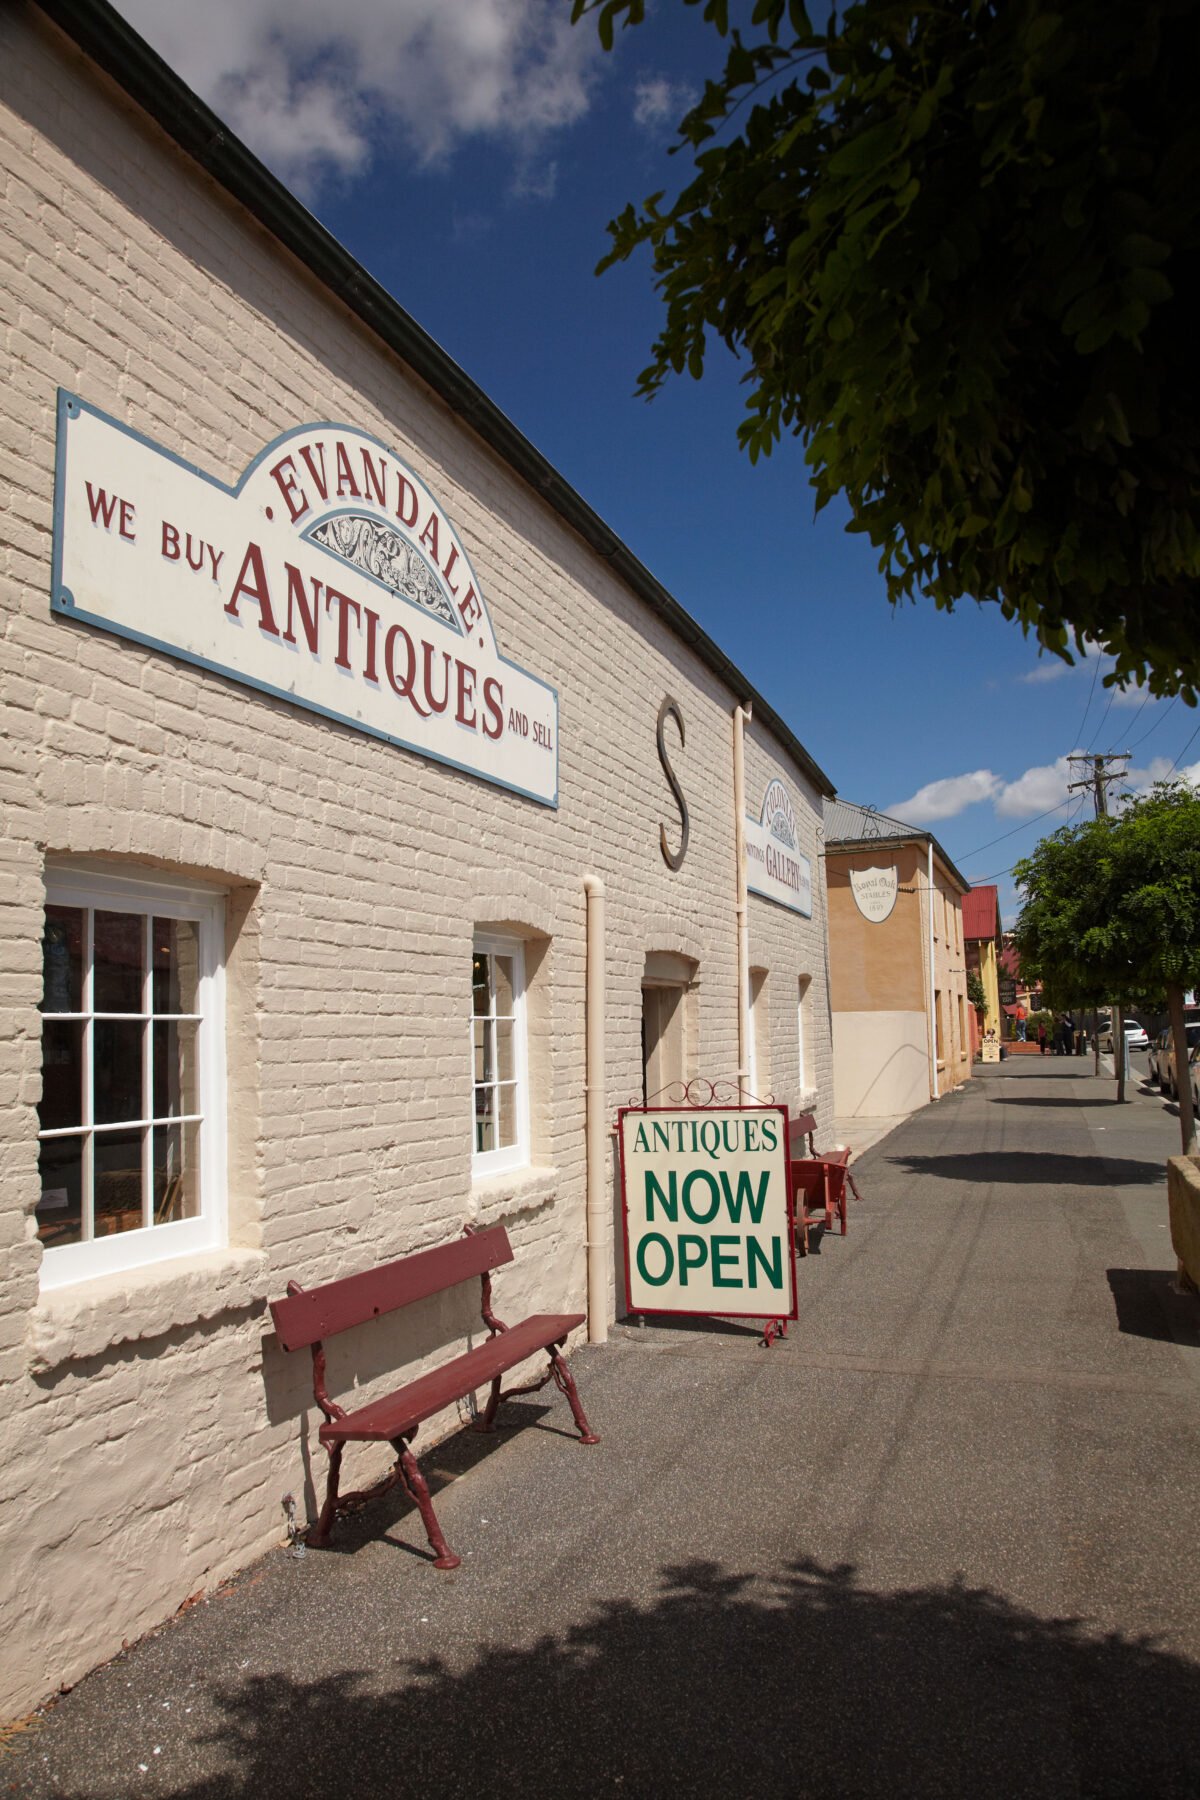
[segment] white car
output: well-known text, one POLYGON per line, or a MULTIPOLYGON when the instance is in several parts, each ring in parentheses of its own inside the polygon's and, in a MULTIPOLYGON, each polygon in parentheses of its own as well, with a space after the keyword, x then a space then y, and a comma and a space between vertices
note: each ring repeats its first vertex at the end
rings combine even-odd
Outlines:
MULTIPOLYGON (((1123 1029, 1127 1046, 1130 1051, 1149 1049, 1149 1039, 1144 1027, 1134 1020, 1127 1018, 1123 1020, 1123 1029)), ((1101 1031, 1101 1049, 1112 1053, 1114 1047, 1112 1021, 1101 1031)))
MULTIPOLYGON (((1160 1069, 1160 1088, 1171 1099, 1178 1100, 1179 1092, 1175 1074, 1174 1053, 1173 1041, 1169 1041, 1160 1069)), ((1189 1020, 1185 1021, 1185 1039, 1190 1061, 1192 1052, 1200 1042, 1200 1021, 1189 1020)))

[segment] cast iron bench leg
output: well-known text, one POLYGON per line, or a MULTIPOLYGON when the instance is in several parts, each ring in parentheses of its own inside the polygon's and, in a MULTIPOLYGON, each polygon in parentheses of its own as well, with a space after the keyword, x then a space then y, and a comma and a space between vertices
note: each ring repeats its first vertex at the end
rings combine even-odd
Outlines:
POLYGON ((598 1435, 592 1432, 579 1398, 575 1382, 556 1345, 548 1351, 555 1383, 566 1398, 570 1407, 583 1444, 594 1445, 600 1441, 598 1435))
POLYGON ((434 1567, 439 1570, 453 1570, 460 1566, 461 1558, 450 1550, 438 1523, 427 1484, 407 1439, 402 1438, 392 1442, 399 1458, 402 1485, 419 1510, 429 1543, 435 1554, 434 1567))
POLYGON ((321 1548, 328 1546, 337 1510, 340 1470, 344 1448, 340 1441, 328 1447, 329 1463, 326 1498, 317 1524, 308 1535, 307 1542, 314 1547, 321 1548))
POLYGON ((495 1418, 501 1398, 501 1377, 497 1376, 492 1380, 488 1399, 484 1412, 476 1419, 475 1428, 481 1432, 492 1432, 495 1428, 495 1418))

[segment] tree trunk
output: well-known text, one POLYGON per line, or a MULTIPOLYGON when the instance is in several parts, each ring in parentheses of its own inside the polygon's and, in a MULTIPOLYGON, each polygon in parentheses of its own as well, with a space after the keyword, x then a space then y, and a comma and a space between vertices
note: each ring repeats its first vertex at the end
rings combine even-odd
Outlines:
POLYGON ((1123 1103, 1125 1099, 1125 1041, 1123 1008, 1118 1004, 1111 1008, 1113 1054, 1117 1085, 1117 1104, 1123 1103))
POLYGON ((1167 985, 1168 1014, 1170 1022, 1183 1151, 1184 1155, 1197 1153, 1196 1126, 1192 1098, 1191 1075, 1185 1025, 1183 991, 1179 985, 1167 985))
POLYGON ((1091 1032, 1094 1060, 1094 1075, 1098 1077, 1100 1072, 1100 1053, 1097 1009, 1093 1008, 1091 1015, 1091 1032))

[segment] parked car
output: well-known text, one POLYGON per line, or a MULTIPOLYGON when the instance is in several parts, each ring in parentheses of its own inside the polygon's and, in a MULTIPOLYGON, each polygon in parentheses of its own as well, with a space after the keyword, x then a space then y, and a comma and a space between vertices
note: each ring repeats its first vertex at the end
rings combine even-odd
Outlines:
MULTIPOLYGON (((1142 1050, 1149 1048, 1149 1038, 1143 1026, 1133 1019, 1125 1018, 1122 1023, 1128 1050, 1142 1050)), ((1113 1028, 1111 1021, 1101 1028, 1100 1040, 1101 1049, 1111 1053, 1114 1049, 1113 1028)))
POLYGON ((1161 1087, 1164 1083, 1166 1056, 1171 1034, 1169 1027, 1157 1035, 1151 1042, 1148 1055, 1147 1079, 1161 1087))
MULTIPOLYGON (((1160 1075, 1160 1087, 1171 1099, 1178 1099, 1178 1088, 1175 1071, 1173 1042, 1168 1034, 1168 1041, 1160 1075)), ((1186 1042, 1189 1053, 1200 1043, 1200 1021, 1185 1023, 1186 1042)))

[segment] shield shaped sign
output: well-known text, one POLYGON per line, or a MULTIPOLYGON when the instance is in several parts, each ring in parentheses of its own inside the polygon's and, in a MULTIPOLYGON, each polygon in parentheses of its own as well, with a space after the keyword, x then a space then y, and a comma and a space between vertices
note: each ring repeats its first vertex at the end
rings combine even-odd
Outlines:
POLYGON ((850 882, 857 908, 869 922, 880 923, 888 918, 894 906, 898 889, 898 871, 896 866, 850 870, 850 882))

